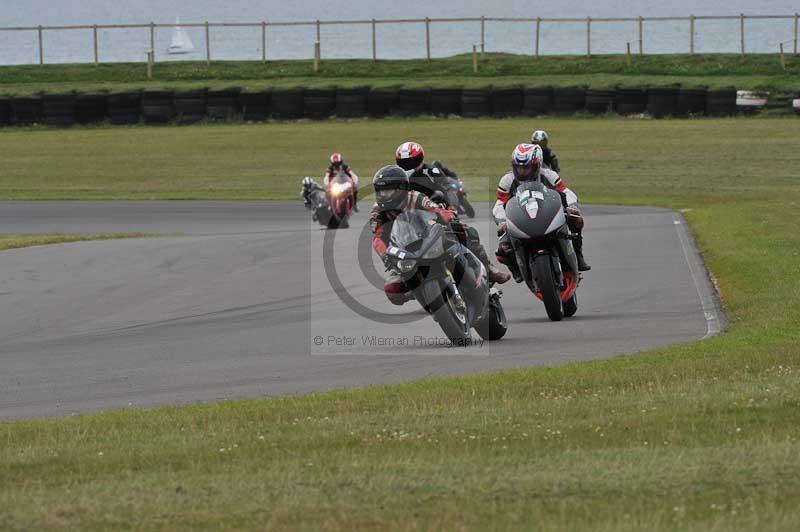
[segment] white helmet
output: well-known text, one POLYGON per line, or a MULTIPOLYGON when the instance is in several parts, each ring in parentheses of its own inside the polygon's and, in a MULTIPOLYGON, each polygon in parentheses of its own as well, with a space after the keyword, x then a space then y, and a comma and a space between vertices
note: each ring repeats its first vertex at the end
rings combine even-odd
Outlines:
POLYGON ((531 140, 531 144, 535 144, 541 146, 543 150, 547 148, 548 141, 548 137, 547 133, 543 130, 536 130, 532 133, 531 140))

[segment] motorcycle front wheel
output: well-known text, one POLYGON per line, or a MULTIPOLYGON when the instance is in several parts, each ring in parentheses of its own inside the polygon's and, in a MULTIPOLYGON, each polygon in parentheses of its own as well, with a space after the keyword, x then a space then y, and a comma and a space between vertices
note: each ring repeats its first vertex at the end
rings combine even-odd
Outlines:
POLYGON ((427 307, 447 338, 454 344, 462 345, 470 340, 470 328, 465 310, 460 309, 455 302, 455 297, 451 287, 437 282, 427 284, 424 291, 428 293, 419 300, 424 301, 433 301, 427 307), (439 294, 430 294, 430 290, 437 290, 439 294))
POLYGON ((464 195, 461 199, 460 197, 462 210, 463 210, 465 215, 470 218, 475 218, 476 213, 474 208, 464 195))
POLYGON ((541 292, 546 311, 548 316, 551 321, 560 321, 563 317, 562 303, 552 266, 552 260, 550 255, 542 254, 533 258, 531 266, 531 270, 536 279, 536 284, 541 292))

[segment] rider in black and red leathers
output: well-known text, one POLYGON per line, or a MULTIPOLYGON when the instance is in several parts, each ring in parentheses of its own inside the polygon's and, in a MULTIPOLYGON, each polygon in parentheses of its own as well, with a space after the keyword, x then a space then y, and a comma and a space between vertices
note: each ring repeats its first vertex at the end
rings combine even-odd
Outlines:
MULTIPOLYGON (((461 243, 471 250, 487 268, 489 282, 506 283, 511 277, 492 265, 475 229, 460 223, 455 213, 433 202, 425 195, 415 190, 411 190, 408 172, 397 166, 391 165, 379 169, 373 179, 376 203, 370 214, 370 221, 373 232, 373 249, 383 259, 389 244, 392 223, 404 210, 422 209, 437 214, 441 222, 449 225, 461 243)), ((391 273, 384 286, 384 290, 389 300, 396 305, 400 305, 412 298, 409 294, 410 289, 398 274, 391 273)))
POLYGON ((399 167, 411 173, 409 177, 411 190, 420 192, 430 198, 436 192, 442 192, 451 179, 448 173, 452 173, 438 161, 432 165, 424 163, 424 148, 418 143, 410 141, 402 143, 396 150, 396 162, 399 167))

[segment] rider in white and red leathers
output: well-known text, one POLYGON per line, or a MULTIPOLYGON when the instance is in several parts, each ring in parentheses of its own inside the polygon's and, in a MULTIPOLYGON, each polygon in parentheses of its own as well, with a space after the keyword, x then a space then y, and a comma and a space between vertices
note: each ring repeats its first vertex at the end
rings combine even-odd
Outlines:
POLYGON ((505 205, 509 199, 513 197, 520 182, 535 180, 560 193, 567 218, 567 223, 572 233, 576 235, 573 241, 580 271, 586 271, 591 269, 590 265, 586 263, 583 254, 582 230, 584 225, 584 220, 578 208, 576 195, 566 185, 557 173, 543 165, 543 153, 540 146, 531 144, 519 144, 512 153, 512 172, 507 173, 501 178, 496 191, 497 200, 492 212, 498 227, 498 233, 501 237, 497 252, 497 259, 508 266, 518 283, 521 279, 511 245, 506 236, 506 220, 505 205))
POLYGON ((345 163, 342 154, 337 152, 332 154, 330 158, 330 164, 327 169, 323 178, 323 183, 327 191, 331 179, 342 172, 353 180, 354 190, 354 208, 357 212, 359 210, 357 205, 358 199, 358 189, 359 179, 358 175, 354 172, 350 166, 345 163))

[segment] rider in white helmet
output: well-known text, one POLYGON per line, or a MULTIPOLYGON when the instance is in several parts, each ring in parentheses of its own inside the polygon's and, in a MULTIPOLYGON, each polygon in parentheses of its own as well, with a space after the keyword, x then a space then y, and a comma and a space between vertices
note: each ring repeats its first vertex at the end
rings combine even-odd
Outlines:
POLYGON ((539 145, 542 149, 543 155, 543 164, 550 169, 559 174, 561 173, 559 162, 555 153, 548 145, 549 141, 548 134, 543 130, 535 130, 531 136, 531 144, 539 145))
MULTIPOLYGON (((591 269, 590 265, 584 260, 583 251, 582 231, 584 224, 584 220, 577 206, 577 196, 566 185, 557 173, 543 165, 543 151, 539 145, 529 144, 518 144, 512 153, 511 161, 512 171, 502 176, 496 191, 497 200, 493 210, 493 216, 498 226, 498 234, 503 235, 506 231, 506 223, 505 204, 515 193, 520 183, 536 179, 546 186, 558 192, 561 196, 566 215, 569 228, 576 236, 573 241, 580 271, 587 271, 591 269)), ((508 264, 517 282, 521 282, 521 277, 514 267, 517 262, 510 260, 505 260, 509 253, 508 247, 510 243, 502 238, 497 253, 499 261, 508 264)))

